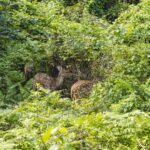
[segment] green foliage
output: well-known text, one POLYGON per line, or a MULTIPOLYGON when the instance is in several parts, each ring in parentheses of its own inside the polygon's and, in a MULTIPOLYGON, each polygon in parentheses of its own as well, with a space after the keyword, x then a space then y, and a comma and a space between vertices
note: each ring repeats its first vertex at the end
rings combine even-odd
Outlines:
POLYGON ((150 0, 142 0, 139 4, 138 0, 125 1, 95 0, 82 1, 74 0, 70 1, 66 0, 56 1, 58 0, 40 0, 34 1, 24 0, 16 1, 8 0, 2 1, 0 1, 0 108, 0 126, 0 149, 22 149, 26 150, 69 149, 73 150, 78 149, 106 149, 110 150, 123 149, 131 149, 135 150, 142 149, 150 150, 150 124, 149 126, 150 119, 149 115, 150 109, 150 60, 149 47, 150 5, 150 0), (30 63, 34 64, 34 73, 40 72, 44 72, 48 73, 50 65, 60 64, 65 66, 69 66, 73 71, 78 67, 82 74, 84 79, 93 78, 99 81, 94 87, 89 98, 77 100, 76 102, 72 102, 69 98, 61 98, 60 92, 53 92, 40 88, 36 91, 32 91, 32 79, 25 82, 23 71, 24 65, 30 63), (138 5, 129 5, 131 3, 138 5), (12 103, 16 105, 11 106, 12 103))
POLYGON ((117 19, 112 27, 113 29, 113 35, 116 35, 116 42, 120 43, 124 43, 128 45, 135 44, 140 43, 138 42, 145 43, 149 43, 150 39, 149 38, 150 36, 149 36, 150 16, 150 8, 149 10, 150 1, 148 0, 142 0, 144 1, 137 6, 132 6, 126 11, 122 13, 118 19, 117 19))
POLYGON ((136 25, 130 33, 134 33, 138 34, 136 28, 140 28, 140 27, 143 22, 139 23, 138 17, 136 16, 141 16, 141 13, 133 13, 134 10, 140 9, 143 15, 143 20, 147 24, 149 24, 150 20, 145 18, 145 16, 149 16, 149 7, 148 5, 149 1, 145 0, 142 3, 136 6, 133 6, 128 10, 121 14, 121 15, 108 31, 112 31, 112 34, 110 34, 110 39, 112 39, 112 45, 108 46, 112 49, 112 53, 113 65, 111 71, 111 75, 102 83, 97 85, 92 92, 91 97, 95 103, 96 109, 100 108, 103 110, 111 109, 111 110, 119 112, 129 112, 135 109, 138 109, 149 112, 149 102, 150 98, 148 92, 149 94, 149 86, 148 82, 150 70, 149 63, 149 45, 147 40, 148 36, 146 36, 148 32, 146 26, 142 26, 145 27, 139 32, 143 32, 143 36, 142 34, 136 39, 137 41, 132 42, 133 37, 126 42, 122 39, 126 38, 125 34, 119 34, 120 25, 124 28, 128 23, 136 25), (122 18, 127 16, 129 18, 122 18), (133 14, 128 14, 132 12, 133 14))
POLYGON ((119 76, 121 75, 112 77, 106 82, 102 84, 100 83, 95 86, 91 94, 90 98, 93 102, 94 104, 93 109, 95 110, 99 109, 104 111, 109 110, 115 111, 123 113, 132 111, 138 109, 148 112, 150 111, 150 97, 149 93, 150 87, 149 80, 145 81, 143 84, 133 76, 119 76))
MULTIPOLYGON (((73 18, 73 12, 70 17, 66 13, 69 8, 65 8, 62 3, 54 1, 48 2, 30 2, 25 0, 19 1, 11 1, 7 0, 8 6, 5 5, 1 8, 5 9, 3 11, 6 15, 4 19, 6 19, 6 23, 10 26, 6 27, 12 31, 5 34, 5 38, 1 38, 2 40, 3 53, 0 59, 0 72, 2 80, 2 84, 0 86, 1 91, 6 97, 3 101, 10 102, 22 99, 22 95, 20 98, 20 92, 21 90, 19 85, 23 82, 24 78, 23 73, 23 68, 26 63, 30 62, 34 62, 35 72, 42 71, 46 72, 50 64, 52 65, 55 64, 55 59, 59 60, 61 61, 56 63, 64 62, 67 67, 68 63, 72 67, 74 62, 79 65, 83 60, 82 58, 84 57, 84 63, 91 62, 102 55, 109 52, 101 50, 106 44, 107 38, 107 34, 102 26, 99 25, 102 21, 99 19, 92 17, 86 10, 82 12, 82 17, 79 17, 80 23, 76 22, 76 18, 77 17, 73 18), (13 84, 18 85, 13 88, 12 87, 13 84), (13 100, 9 100, 10 97, 13 100), (6 84, 9 82, 10 84, 6 84)), ((80 7, 84 7, 80 4, 76 4, 80 7)), ((5 29, 3 26, 2 28, 4 31, 5 29)), ((107 61, 108 56, 106 56, 107 61)))
MULTIPOLYGON (((141 44, 132 46, 132 48, 128 47, 116 45, 115 41, 117 44, 120 39, 122 43, 134 43, 131 41, 135 38, 130 35, 137 34, 142 31, 141 38, 137 37, 135 41, 143 39, 142 42, 149 41, 147 33, 149 23, 148 16, 148 1, 145 1, 137 6, 133 6, 122 14, 116 22, 111 26, 105 21, 89 14, 89 8, 94 2, 96 5, 93 9, 98 5, 103 8, 98 11, 107 11, 104 6, 107 6, 112 16, 114 14, 112 9, 121 3, 116 1, 111 2, 109 1, 85 1, 78 2, 73 0, 71 6, 66 6, 63 1, 58 2, 56 1, 50 1, 32 2, 24 0, 20 1, 8 1, 2 3, 1 12, 2 25, 1 28, 1 52, 2 50, 0 61, 0 67, 1 83, 0 85, 1 93, 7 96, 2 98, 5 102, 20 100, 23 99, 19 92, 22 91, 20 84, 24 81, 23 68, 26 63, 34 61, 35 68, 35 72, 42 71, 47 72, 48 70, 49 64, 55 64, 55 60, 59 60, 59 63, 63 62, 65 65, 74 66, 74 65, 81 66, 81 61, 85 65, 90 62, 92 64, 88 68, 91 72, 93 78, 99 78, 103 80, 110 74, 113 64, 117 64, 113 69, 114 72, 123 72, 137 76, 139 78, 147 78, 148 74, 148 45, 141 44), (121 20, 127 20, 129 14, 138 9, 141 8, 140 13, 135 13, 135 15, 130 15, 129 24, 134 31, 130 31, 127 29, 129 36, 122 34, 120 30, 120 25, 127 27, 129 25, 121 20), (124 52, 132 61, 125 59, 124 61, 124 52), (144 20, 140 25, 137 24, 140 18, 144 20), (139 59, 138 66, 135 65, 139 59), (124 64, 120 64, 121 60, 124 64), (143 23, 143 28, 140 28, 143 23), (145 15, 140 16, 141 13, 145 15), (130 41, 129 35, 131 37, 130 41), (139 50, 143 49, 143 51, 139 50)), ((66 1, 66 5, 70 5, 68 1, 66 1)), ((24 90, 26 94, 28 92, 24 90)))
POLYGON ((109 22, 113 22, 120 14, 120 13, 124 11, 128 8, 129 4, 126 2, 125 2, 118 0, 100 0, 102 1, 96 0, 90 0, 90 2, 88 8, 89 12, 92 14, 96 15, 98 17, 102 17, 106 18, 109 22))
POLYGON ((115 72, 127 75, 132 75, 139 79, 140 81, 144 81, 149 75, 150 70, 149 63, 149 44, 140 43, 129 47, 129 46, 122 45, 117 47, 118 48, 114 50, 113 55, 114 60, 116 65, 114 67, 114 72, 115 72))
POLYGON ((100 112, 95 113, 88 112, 94 108, 90 104, 88 108, 86 107, 90 100, 83 101, 82 105, 74 105, 74 103, 67 99, 61 99, 59 93, 55 92, 51 93, 47 90, 41 89, 41 90, 33 93, 29 99, 21 103, 17 108, 2 115, 0 123, 2 126, 0 134, 2 135, 0 145, 3 150, 7 146, 11 146, 10 150, 11 149, 50 149, 54 148, 65 149, 97 149, 101 148, 114 149, 118 148, 133 149, 139 149, 143 148, 148 149, 150 144, 149 137, 150 128, 149 124, 150 118, 148 114, 139 111, 135 111, 131 113, 123 114, 119 114, 109 113, 103 114, 100 112))

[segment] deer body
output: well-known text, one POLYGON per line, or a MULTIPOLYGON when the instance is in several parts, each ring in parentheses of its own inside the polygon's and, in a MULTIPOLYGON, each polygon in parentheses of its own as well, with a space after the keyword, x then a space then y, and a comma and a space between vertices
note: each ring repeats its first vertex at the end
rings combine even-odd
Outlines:
POLYGON ((62 85, 65 77, 69 75, 69 74, 65 69, 61 69, 63 68, 59 66, 58 68, 59 72, 58 76, 56 77, 52 77, 45 73, 38 73, 34 76, 33 81, 33 88, 36 89, 36 83, 38 83, 44 88, 52 90, 56 90, 60 88, 62 85))
POLYGON ((85 98, 89 96, 90 95, 90 91, 92 90, 93 85, 95 82, 96 81, 84 80, 80 80, 76 82, 72 85, 71 90, 71 96, 72 100, 80 99, 81 98, 85 98))

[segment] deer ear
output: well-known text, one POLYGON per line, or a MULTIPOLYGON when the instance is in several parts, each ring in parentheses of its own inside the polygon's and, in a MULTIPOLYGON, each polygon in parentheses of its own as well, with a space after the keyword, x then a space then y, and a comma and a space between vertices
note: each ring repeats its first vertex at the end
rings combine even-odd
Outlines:
POLYGON ((62 66, 58 66, 56 67, 60 73, 61 70, 62 72, 62 66))

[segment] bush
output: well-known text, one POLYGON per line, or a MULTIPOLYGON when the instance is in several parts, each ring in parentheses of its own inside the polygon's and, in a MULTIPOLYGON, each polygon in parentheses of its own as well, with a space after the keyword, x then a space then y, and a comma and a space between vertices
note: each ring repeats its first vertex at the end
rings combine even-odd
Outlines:
POLYGON ((59 94, 55 92, 49 94, 49 91, 41 89, 41 92, 35 92, 31 95, 30 100, 25 101, 21 103, 17 108, 10 112, 1 116, 1 122, 9 127, 4 131, 0 131, 1 136, 2 134, 0 147, 3 149, 7 146, 11 147, 11 149, 47 149, 51 148, 68 149, 98 149, 100 148, 115 149, 119 147, 120 149, 125 148, 141 149, 143 147, 148 150, 150 144, 149 137, 150 128, 149 123, 150 119, 149 115, 143 112, 136 111, 129 113, 123 114, 107 113, 103 114, 99 112, 92 112, 93 108, 91 104, 86 110, 87 101, 81 105, 76 106, 72 103, 66 99, 60 99, 59 94))

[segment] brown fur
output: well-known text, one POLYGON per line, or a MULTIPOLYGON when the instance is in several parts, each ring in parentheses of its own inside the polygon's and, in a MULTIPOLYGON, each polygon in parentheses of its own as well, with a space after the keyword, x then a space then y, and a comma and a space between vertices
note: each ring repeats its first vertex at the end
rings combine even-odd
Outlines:
POLYGON ((36 83, 38 83, 44 88, 52 90, 56 90, 60 88, 62 86, 64 78, 71 75, 70 74, 67 70, 64 69, 60 66, 58 66, 58 68, 59 72, 58 77, 52 77, 45 73, 38 73, 34 76, 33 81, 33 88, 36 89, 36 83))
POLYGON ((90 94, 91 88, 92 90, 93 85, 95 82, 94 81, 86 80, 80 80, 76 82, 72 85, 71 90, 71 96, 72 100, 75 100, 81 98, 85 98, 89 96, 90 94))
POLYGON ((26 81, 29 80, 29 79, 31 75, 33 70, 32 71, 33 67, 34 66, 27 64, 25 64, 24 69, 24 76, 26 81))

